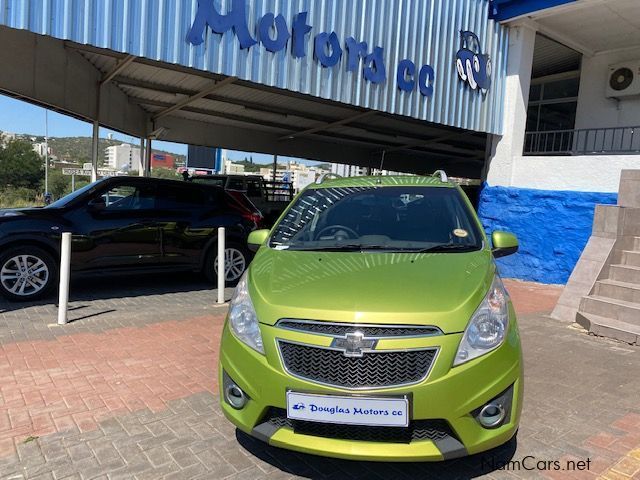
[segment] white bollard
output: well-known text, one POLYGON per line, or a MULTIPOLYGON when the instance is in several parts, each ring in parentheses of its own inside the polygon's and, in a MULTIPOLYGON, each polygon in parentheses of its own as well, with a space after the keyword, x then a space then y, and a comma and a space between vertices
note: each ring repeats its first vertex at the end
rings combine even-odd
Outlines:
POLYGON ((225 301, 225 279, 226 275, 225 242, 225 227, 218 227, 218 256, 217 254, 218 261, 217 284, 218 295, 217 302, 219 304, 223 304, 225 301))
POLYGON ((64 232, 62 235, 60 268, 59 281, 58 324, 63 325, 67 323, 68 300, 69 294, 71 244, 72 234, 68 232, 64 232))

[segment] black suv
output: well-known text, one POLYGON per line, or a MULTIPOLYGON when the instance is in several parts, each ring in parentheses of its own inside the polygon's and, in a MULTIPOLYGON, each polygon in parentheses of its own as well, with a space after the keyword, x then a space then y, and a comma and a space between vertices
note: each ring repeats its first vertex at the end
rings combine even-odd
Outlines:
POLYGON ((246 246, 246 237, 256 226, 253 213, 243 208, 241 204, 218 187, 168 180, 134 177, 111 177, 91 184, 43 208, 0 211, 0 293, 13 300, 31 300, 46 294, 57 282, 61 232, 73 232, 71 266, 72 273, 122 273, 134 271, 187 270, 204 272, 209 280, 215 281, 217 268, 217 227, 226 227, 226 280, 230 283, 237 282, 251 259, 246 246))

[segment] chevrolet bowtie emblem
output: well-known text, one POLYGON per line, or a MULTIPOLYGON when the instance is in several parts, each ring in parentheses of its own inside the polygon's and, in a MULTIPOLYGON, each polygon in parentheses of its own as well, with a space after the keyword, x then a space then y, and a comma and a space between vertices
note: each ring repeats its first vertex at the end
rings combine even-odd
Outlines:
POLYGON ((343 350, 343 354, 347 357, 362 357, 364 352, 374 350, 378 340, 365 338, 364 333, 357 331, 356 332, 348 333, 344 337, 336 338, 334 339, 331 345, 334 348, 343 350))

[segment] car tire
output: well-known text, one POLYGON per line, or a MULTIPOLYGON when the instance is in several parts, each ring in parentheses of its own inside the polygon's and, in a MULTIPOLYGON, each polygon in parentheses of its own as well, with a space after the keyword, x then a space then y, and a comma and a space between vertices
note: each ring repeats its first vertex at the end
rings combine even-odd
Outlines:
MULTIPOLYGON (((248 266, 250 261, 250 254, 248 249, 234 242, 230 242, 225 245, 225 251, 228 259, 231 258, 232 264, 231 268, 227 275, 226 282, 226 286, 235 286, 248 266)), ((208 281, 215 284, 217 283, 217 246, 213 246, 209 251, 205 261, 204 274, 208 281)))
POLYGON ((52 255, 40 248, 35 246, 14 247, 0 255, 0 294, 12 301, 29 301, 44 297, 52 290, 58 277, 58 266, 52 255))

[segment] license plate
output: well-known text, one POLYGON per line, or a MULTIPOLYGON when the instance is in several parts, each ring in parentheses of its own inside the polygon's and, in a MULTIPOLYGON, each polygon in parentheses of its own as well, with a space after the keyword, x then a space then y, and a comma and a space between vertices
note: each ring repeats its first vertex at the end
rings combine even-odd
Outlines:
POLYGON ((291 419, 314 422, 374 426, 405 427, 409 426, 408 403, 407 397, 399 398, 343 396, 308 394, 293 392, 287 392, 287 416, 291 419))

